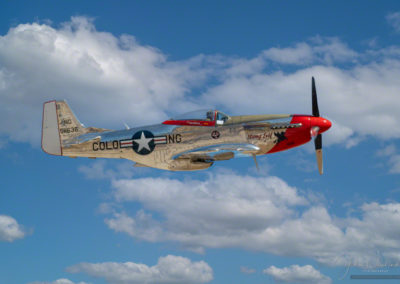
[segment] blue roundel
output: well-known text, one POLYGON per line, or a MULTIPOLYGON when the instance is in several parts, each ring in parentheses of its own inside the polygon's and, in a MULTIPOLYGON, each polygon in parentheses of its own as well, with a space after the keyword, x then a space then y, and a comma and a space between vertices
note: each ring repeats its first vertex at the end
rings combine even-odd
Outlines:
POLYGON ((137 153, 141 155, 145 155, 149 154, 154 150, 155 146, 154 140, 154 136, 150 131, 144 130, 142 130, 135 133, 132 138, 132 142, 133 150, 137 153))

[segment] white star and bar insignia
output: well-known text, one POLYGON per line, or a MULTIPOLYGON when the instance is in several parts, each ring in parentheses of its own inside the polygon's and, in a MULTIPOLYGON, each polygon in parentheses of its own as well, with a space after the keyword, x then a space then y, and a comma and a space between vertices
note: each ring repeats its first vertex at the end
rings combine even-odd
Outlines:
POLYGON ((120 140, 120 147, 123 148, 128 148, 132 147, 135 152, 139 154, 144 155, 151 153, 154 149, 156 144, 167 144, 167 138, 165 135, 161 136, 154 136, 150 131, 142 130, 144 131, 139 131, 134 134, 132 138, 133 139, 128 139, 120 140))

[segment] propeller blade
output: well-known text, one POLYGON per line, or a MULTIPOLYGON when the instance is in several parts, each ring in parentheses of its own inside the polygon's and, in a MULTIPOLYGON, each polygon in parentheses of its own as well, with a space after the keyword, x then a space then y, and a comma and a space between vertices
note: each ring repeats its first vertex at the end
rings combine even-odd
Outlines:
POLYGON ((314 142, 315 146, 315 150, 319 150, 322 149, 322 135, 320 134, 318 134, 315 139, 314 142))
POLYGON ((317 98, 317 94, 315 84, 315 80, 313 76, 312 79, 312 112, 313 116, 318 117, 320 116, 319 111, 317 98))
POLYGON ((316 150, 316 155, 317 159, 318 169, 321 176, 323 173, 323 162, 322 153, 322 149, 318 149, 320 150, 316 150))
POLYGON ((317 161, 319 174, 321 175, 325 172, 324 171, 323 165, 324 167, 322 160, 322 149, 315 151, 316 155, 317 153, 317 161))
MULTIPOLYGON (((322 175, 323 173, 323 166, 322 145, 322 138, 321 134, 318 134, 319 128, 320 127, 313 127, 311 130, 311 136, 316 139, 314 139, 316 154, 317 161, 319 173, 322 175)), ((320 117, 319 109, 318 105, 317 94, 314 77, 312 77, 312 113, 314 117, 320 117)))
POLYGON ((317 161, 319 173, 322 175, 323 173, 323 164, 322 147, 322 135, 320 134, 318 134, 314 140, 317 161))

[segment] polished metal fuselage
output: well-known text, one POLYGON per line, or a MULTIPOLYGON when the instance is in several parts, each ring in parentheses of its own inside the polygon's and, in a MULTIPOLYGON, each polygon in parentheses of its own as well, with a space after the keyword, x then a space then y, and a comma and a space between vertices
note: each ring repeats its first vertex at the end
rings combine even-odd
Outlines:
MULTIPOLYGON (((76 157, 103 158, 122 158, 134 161, 137 165, 151 167, 168 170, 194 170, 206 168, 212 165, 212 161, 204 161, 200 162, 188 159, 175 158, 183 153, 189 152, 192 150, 212 145, 241 144, 252 144, 260 148, 255 152, 250 155, 255 155, 266 154, 279 142, 276 133, 286 132, 286 128, 273 128, 269 125, 290 124, 291 117, 273 120, 269 120, 268 123, 248 124, 236 124, 216 126, 181 126, 160 124, 115 131, 107 131, 86 133, 77 137, 62 142, 62 151, 64 156, 76 157), (133 147, 123 147, 124 141, 129 141, 136 133, 150 133, 154 136, 153 143, 157 140, 160 142, 154 146, 150 153, 142 154, 138 153, 133 147)), ((250 156, 245 153, 235 153, 235 156, 250 156)), ((148 138, 146 143, 152 142, 148 138)))

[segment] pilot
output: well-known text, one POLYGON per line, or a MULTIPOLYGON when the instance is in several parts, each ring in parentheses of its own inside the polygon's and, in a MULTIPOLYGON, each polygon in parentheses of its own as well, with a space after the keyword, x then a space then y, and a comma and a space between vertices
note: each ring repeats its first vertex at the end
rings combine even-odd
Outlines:
POLYGON ((212 121, 214 117, 214 115, 213 111, 209 111, 207 112, 207 116, 206 120, 212 121))

